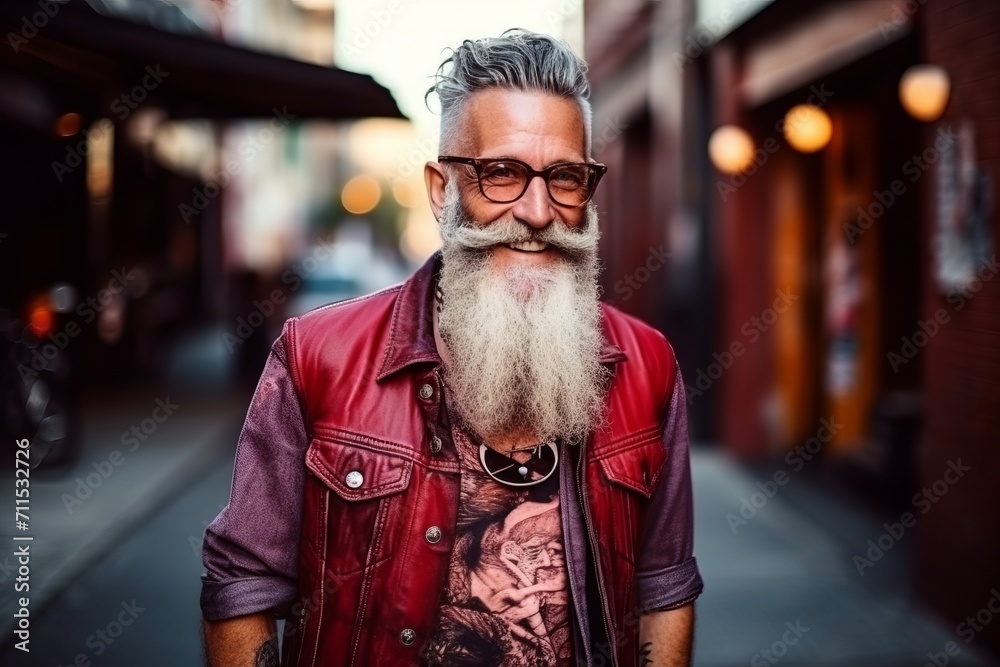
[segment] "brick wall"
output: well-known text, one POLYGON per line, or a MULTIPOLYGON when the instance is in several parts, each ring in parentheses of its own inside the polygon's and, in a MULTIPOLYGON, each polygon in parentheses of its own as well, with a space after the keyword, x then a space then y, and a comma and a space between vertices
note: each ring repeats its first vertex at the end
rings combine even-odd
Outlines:
MULTIPOLYGON (((952 317, 923 349, 926 410, 925 455, 922 464, 922 482, 926 487, 941 479, 950 462, 959 460, 971 469, 920 519, 917 583, 924 597, 956 625, 986 606, 993 589, 1000 590, 1000 368, 1000 274, 984 282, 980 290, 958 311, 935 284, 931 241, 934 229, 934 188, 929 186, 924 194, 923 220, 926 270, 924 317, 944 307, 952 317)), ((993 0, 929 0, 920 13, 925 61, 945 67, 952 77, 951 105, 940 124, 957 124, 960 119, 970 119, 975 127, 978 162, 992 170, 994 192, 1000 192, 1000 3, 993 0)), ((974 645, 1000 653, 1000 614, 992 614, 992 622, 974 635, 974 645)), ((996 236, 1000 239, 1000 218, 995 210, 992 221, 996 236)))

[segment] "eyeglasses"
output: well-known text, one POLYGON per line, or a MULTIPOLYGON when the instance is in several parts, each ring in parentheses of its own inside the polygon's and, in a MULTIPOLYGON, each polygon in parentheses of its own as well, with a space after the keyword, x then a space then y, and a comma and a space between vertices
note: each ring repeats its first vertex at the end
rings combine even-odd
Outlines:
POLYGON ((607 170, 605 165, 597 163, 558 163, 541 170, 534 170, 527 163, 514 159, 480 159, 450 156, 439 156, 438 161, 444 163, 456 163, 470 165, 475 169, 480 191, 487 200, 497 203, 511 203, 522 197, 534 177, 541 176, 545 182, 549 196, 555 203, 570 207, 580 207, 589 202, 600 180, 607 170))

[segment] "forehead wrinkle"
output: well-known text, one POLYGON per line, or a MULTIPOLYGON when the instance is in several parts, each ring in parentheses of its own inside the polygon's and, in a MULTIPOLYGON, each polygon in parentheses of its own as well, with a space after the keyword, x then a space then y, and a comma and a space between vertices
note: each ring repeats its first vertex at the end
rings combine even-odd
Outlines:
POLYGON ((461 147, 475 157, 504 158, 525 160, 523 156, 508 153, 511 146, 528 151, 538 146, 567 152, 556 159, 551 159, 548 163, 581 161, 586 159, 585 143, 586 137, 583 114, 574 100, 542 91, 527 91, 492 88, 474 93, 465 104, 459 115, 458 133, 465 141, 460 142, 461 147), (495 155, 482 156, 484 145, 492 136, 503 142, 495 155), (569 112, 569 131, 552 116, 569 112), (509 104, 498 103, 502 99, 510 100, 509 104), (547 102, 547 108, 542 108, 541 101, 547 102), (521 127, 511 128, 513 122, 521 127))

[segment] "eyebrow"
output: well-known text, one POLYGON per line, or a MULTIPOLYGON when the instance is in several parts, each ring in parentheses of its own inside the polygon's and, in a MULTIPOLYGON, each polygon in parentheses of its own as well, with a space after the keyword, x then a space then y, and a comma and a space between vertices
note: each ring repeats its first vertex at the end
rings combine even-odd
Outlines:
MULTIPOLYGON (((513 156, 503 155, 504 156, 492 157, 485 157, 475 158, 484 161, 508 160, 520 162, 526 164, 530 167, 531 165, 524 160, 513 156)), ((562 164, 588 164, 584 161, 570 160, 557 160, 541 167, 542 170, 546 169, 552 166, 562 164)))

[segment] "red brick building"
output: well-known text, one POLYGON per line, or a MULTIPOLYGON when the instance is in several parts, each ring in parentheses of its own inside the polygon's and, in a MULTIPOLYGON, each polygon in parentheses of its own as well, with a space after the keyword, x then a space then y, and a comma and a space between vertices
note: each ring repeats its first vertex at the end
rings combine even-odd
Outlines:
MULTIPOLYGON (((852 472, 852 479, 905 509, 930 507, 919 519, 916 580, 923 597, 956 624, 985 606, 1000 578, 1000 408, 1000 278, 995 258, 1000 224, 995 203, 1000 166, 1000 4, 992 0, 890 0, 756 3, 684 0, 587 3, 586 56, 593 69, 596 157, 610 166, 598 201, 602 214, 606 296, 663 329, 677 346, 686 380, 694 434, 748 458, 771 456, 819 436, 824 465, 852 472), (945 113, 932 121, 917 120, 901 103, 900 80, 911 66, 933 64, 951 80, 945 113), (723 173, 709 162, 707 146, 714 130, 726 124, 741 128, 753 141, 753 159, 737 173, 723 173), (791 146, 785 130, 802 126, 790 110, 802 103, 818 107, 829 121, 829 137, 817 151, 806 153, 791 146), (829 438, 822 437, 821 419, 837 424, 829 438)), ((1000 653, 1000 622, 976 632, 977 645, 1000 653)))

